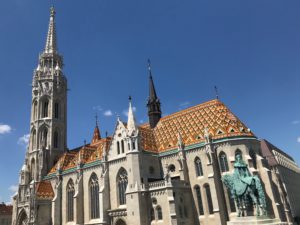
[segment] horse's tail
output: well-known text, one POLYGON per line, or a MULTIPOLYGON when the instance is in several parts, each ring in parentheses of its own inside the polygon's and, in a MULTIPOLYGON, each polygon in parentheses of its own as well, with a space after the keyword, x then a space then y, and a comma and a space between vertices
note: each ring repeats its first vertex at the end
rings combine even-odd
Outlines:
POLYGON ((266 200, 265 193, 264 191, 260 180, 259 177, 255 176, 254 177, 255 181, 255 185, 258 192, 259 202, 262 207, 266 208, 266 200))

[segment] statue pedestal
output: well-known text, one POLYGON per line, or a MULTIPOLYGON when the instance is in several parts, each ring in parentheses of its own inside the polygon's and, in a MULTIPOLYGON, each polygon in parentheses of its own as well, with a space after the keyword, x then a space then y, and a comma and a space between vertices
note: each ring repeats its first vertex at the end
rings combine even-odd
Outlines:
POLYGON ((268 217, 264 216, 257 217, 255 216, 247 216, 245 217, 238 217, 234 218, 230 221, 227 222, 227 225, 257 225, 261 224, 268 225, 287 225, 287 223, 286 222, 282 222, 278 219, 272 219, 268 217))

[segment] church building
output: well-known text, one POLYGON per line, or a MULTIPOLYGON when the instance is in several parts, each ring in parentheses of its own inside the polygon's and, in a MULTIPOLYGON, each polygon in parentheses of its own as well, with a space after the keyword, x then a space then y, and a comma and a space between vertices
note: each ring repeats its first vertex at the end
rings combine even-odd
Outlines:
MULTIPOLYGON (((232 172, 236 154, 240 154, 248 166, 250 173, 259 177, 262 182, 267 202, 267 212, 270 217, 277 219, 278 224, 291 224, 295 217, 300 216, 300 203, 289 199, 288 185, 299 185, 300 170, 291 157, 278 151, 274 154, 282 154, 287 160, 273 168, 264 155, 267 151, 262 152, 262 143, 247 126, 234 115, 227 106, 218 99, 202 103, 163 117, 161 103, 155 88, 153 76, 149 65, 149 94, 147 104, 149 122, 141 125, 136 122, 133 109, 133 101, 129 99, 127 122, 116 119, 114 132, 110 135, 102 135, 97 122, 90 143, 72 150, 67 149, 67 94, 68 84, 63 72, 63 58, 58 51, 56 43, 55 14, 54 8, 51 8, 50 19, 46 44, 33 75, 30 127, 30 138, 23 165, 20 172, 18 192, 13 199, 13 208, 12 225, 92 225, 224 225, 237 216, 236 204, 223 184, 221 177, 232 172), (296 179, 285 182, 279 174, 282 170, 291 172, 296 179)), ((253 215, 254 209, 250 207, 247 215, 253 215)), ((293 193, 294 198, 299 198, 299 193, 293 193)), ((274 155, 274 163, 279 158, 274 155)))

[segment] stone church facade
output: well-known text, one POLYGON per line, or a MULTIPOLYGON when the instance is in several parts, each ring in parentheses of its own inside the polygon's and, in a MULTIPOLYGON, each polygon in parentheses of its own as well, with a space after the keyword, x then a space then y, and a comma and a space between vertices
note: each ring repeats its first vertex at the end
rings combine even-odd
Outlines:
MULTIPOLYGON (((251 173, 261 178, 267 198, 268 214, 286 224, 293 220, 287 195, 275 195, 282 192, 282 185, 276 185, 276 181, 267 161, 262 155, 260 141, 218 98, 180 111, 161 118, 161 105, 155 89, 150 64, 149 68, 149 84, 148 111, 149 123, 138 125, 135 120, 130 98, 128 110, 128 118, 126 122, 117 119, 114 132, 111 136, 102 137, 97 123, 91 143, 72 150, 67 150, 67 80, 63 73, 63 59, 56 48, 55 12, 52 7, 45 49, 39 58, 39 63, 34 73, 32 87, 32 99, 30 127, 30 140, 24 163, 20 173, 18 194, 14 196, 13 225, 31 224, 36 225, 59 225, 92 224, 115 225, 158 225, 162 224, 183 225, 222 225, 236 216, 236 206, 221 181, 222 175, 232 172, 236 154, 241 153, 243 158, 248 164, 251 173)), ((254 209, 249 209, 249 216, 254 209)))

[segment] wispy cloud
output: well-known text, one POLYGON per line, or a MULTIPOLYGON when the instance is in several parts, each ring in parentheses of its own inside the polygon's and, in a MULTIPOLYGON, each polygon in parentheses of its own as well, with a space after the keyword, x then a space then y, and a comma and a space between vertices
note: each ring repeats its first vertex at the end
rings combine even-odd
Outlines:
POLYGON ((103 111, 103 108, 99 105, 95 106, 93 106, 93 110, 102 111, 103 111))
POLYGON ((298 137, 297 140, 298 143, 300 143, 300 137, 298 137))
MULTIPOLYGON (((128 116, 128 109, 126 109, 122 111, 122 114, 126 116, 128 116)), ((136 112, 136 107, 132 107, 133 112, 136 112)))
POLYGON ((189 107, 191 103, 188 101, 186 101, 179 104, 179 110, 185 109, 185 108, 189 107))
POLYGON ((300 120, 295 120, 291 122, 293 123, 291 124, 296 125, 300 123, 300 120))
POLYGON ((0 134, 6 134, 11 132, 12 130, 11 126, 6 124, 0 124, 0 134))
POLYGON ((7 189, 11 192, 14 193, 18 191, 18 185, 12 185, 7 189))
POLYGON ((18 139, 18 144, 27 146, 29 142, 30 134, 26 134, 24 135, 18 139))
POLYGON ((103 115, 108 117, 113 115, 113 112, 111 110, 107 110, 105 111, 104 111, 103 115))

